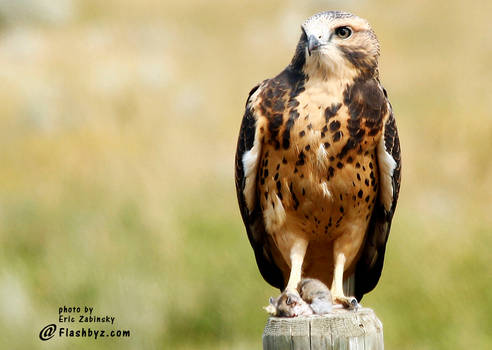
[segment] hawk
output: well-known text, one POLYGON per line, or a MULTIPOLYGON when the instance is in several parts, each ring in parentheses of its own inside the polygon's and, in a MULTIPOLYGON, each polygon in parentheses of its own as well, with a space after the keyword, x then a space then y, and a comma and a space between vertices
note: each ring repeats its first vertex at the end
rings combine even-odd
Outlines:
POLYGON ((259 270, 268 283, 294 298, 298 297, 297 286, 302 278, 316 278, 330 286, 333 302, 349 308, 356 307, 363 296, 375 287, 381 275, 386 244, 400 189, 400 145, 391 105, 378 77, 379 41, 366 20, 347 12, 329 11, 310 16, 301 26, 302 34, 291 62, 280 74, 255 86, 249 94, 238 140, 235 167, 236 190, 241 213, 259 270))

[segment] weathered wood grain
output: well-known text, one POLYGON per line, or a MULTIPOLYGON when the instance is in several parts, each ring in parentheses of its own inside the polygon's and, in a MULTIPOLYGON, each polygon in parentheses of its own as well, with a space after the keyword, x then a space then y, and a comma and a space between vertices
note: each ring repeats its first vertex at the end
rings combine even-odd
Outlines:
POLYGON ((357 311, 337 309, 326 315, 318 316, 319 315, 291 318, 285 318, 269 317, 263 335, 263 350, 269 350, 293 349, 314 350, 326 349, 339 350, 379 350, 384 349, 383 334, 383 327, 381 322, 370 308, 361 308, 357 311))

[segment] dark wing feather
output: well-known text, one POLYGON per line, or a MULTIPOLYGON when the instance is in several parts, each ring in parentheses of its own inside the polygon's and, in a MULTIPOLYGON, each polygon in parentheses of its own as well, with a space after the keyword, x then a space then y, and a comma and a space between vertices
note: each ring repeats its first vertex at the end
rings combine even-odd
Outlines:
POLYGON ((395 211, 400 187, 401 158, 398 134, 394 117, 390 109, 390 115, 384 126, 384 137, 386 152, 392 156, 396 163, 392 178, 393 196, 391 207, 389 211, 385 210, 382 202, 377 201, 370 221, 364 247, 356 267, 355 276, 355 297, 360 301, 364 295, 372 290, 378 282, 380 277, 383 265, 386 245, 391 226, 392 219, 395 211))
POLYGON ((235 181, 238 200, 242 218, 245 225, 250 243, 253 248, 257 264, 261 274, 266 281, 273 286, 283 290, 284 288, 284 281, 282 273, 273 261, 268 240, 268 235, 265 230, 263 215, 257 198, 253 209, 250 213, 246 204, 243 190, 245 185, 245 179, 242 159, 245 152, 249 151, 253 147, 256 129, 256 119, 254 115, 254 111, 248 107, 248 102, 251 96, 259 87, 259 85, 253 88, 250 93, 246 105, 246 110, 242 122, 237 147, 235 162, 235 181))

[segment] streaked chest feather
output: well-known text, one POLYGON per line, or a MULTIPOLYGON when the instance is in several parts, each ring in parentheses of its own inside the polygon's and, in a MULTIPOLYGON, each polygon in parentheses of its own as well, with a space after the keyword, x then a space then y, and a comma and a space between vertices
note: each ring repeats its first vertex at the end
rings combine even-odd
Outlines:
POLYGON ((377 113, 373 105, 368 104, 364 99, 368 93, 359 87, 339 83, 310 85, 308 83, 300 87, 298 93, 263 90, 258 99, 258 107, 261 111, 257 124, 263 146, 258 168, 258 192, 267 230, 276 231, 287 225, 293 230, 329 237, 336 233, 338 228, 344 225, 359 225, 365 228, 371 214, 378 189, 378 167, 376 161, 376 146, 381 135, 382 113, 381 108, 387 108, 381 104, 377 113), (279 108, 282 103, 285 109, 279 108))

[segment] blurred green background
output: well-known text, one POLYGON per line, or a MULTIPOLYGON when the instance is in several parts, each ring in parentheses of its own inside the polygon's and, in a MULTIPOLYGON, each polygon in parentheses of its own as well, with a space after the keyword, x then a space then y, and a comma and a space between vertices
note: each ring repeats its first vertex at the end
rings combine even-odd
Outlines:
POLYGON ((281 71, 292 57, 303 20, 317 11, 332 9, 349 10, 369 20, 381 41, 381 79, 389 94, 399 126, 403 159, 403 177, 401 195, 390 238, 382 277, 376 289, 363 299, 363 305, 374 308, 384 325, 386 349, 484 349, 492 347, 492 158, 492 48, 491 1, 477 1, 247 1, 16 0, 0 0, 0 349, 259 349, 267 315, 261 308, 277 291, 265 283, 258 272, 237 208, 233 176, 233 158, 246 95, 254 84, 281 71), (56 337, 44 343, 37 338, 41 327, 58 321, 58 306, 93 306, 98 314, 116 316, 115 329, 131 329, 130 339, 76 339, 56 337))

